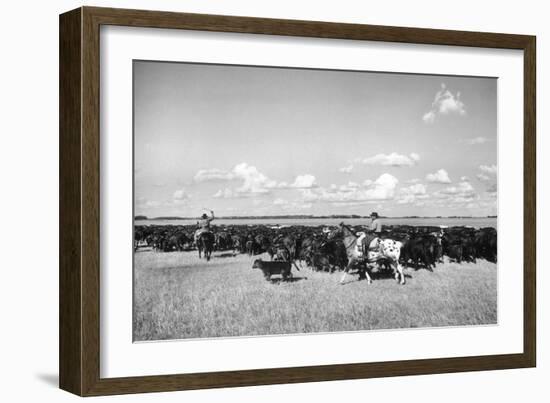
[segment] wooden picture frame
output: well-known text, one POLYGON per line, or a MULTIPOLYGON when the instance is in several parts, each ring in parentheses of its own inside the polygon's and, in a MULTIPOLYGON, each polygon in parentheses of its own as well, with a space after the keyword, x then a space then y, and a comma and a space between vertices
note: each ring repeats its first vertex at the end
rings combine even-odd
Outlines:
POLYGON ((303 21, 86 7, 82 7, 60 15, 60 318, 60 388, 81 396, 103 395, 320 381, 532 367, 536 365, 536 164, 535 115, 536 105, 535 36, 471 32, 303 21), (100 218, 99 77, 100 25, 108 25, 327 38, 524 50, 524 72, 524 201, 523 292, 524 298, 523 353, 498 355, 318 366, 116 378, 100 378, 100 281, 99 272, 100 218))

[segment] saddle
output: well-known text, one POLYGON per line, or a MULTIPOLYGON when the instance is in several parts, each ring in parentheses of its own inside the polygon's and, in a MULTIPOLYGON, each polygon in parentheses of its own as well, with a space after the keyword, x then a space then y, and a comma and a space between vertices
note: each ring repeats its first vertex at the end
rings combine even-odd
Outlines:
POLYGON ((364 257, 366 256, 368 251, 378 251, 380 246, 380 238, 373 234, 362 232, 357 233, 358 238, 356 244, 356 251, 359 256, 364 257))
POLYGON ((208 229, 204 228, 200 228, 195 231, 194 237, 195 243, 203 233, 212 233, 212 231, 208 229))

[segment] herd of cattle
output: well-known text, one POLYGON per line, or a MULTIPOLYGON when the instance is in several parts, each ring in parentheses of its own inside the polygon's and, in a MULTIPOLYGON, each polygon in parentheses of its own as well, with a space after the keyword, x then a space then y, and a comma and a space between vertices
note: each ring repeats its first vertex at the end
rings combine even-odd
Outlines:
MULTIPOLYGON (((308 266, 316 270, 332 272, 336 270, 343 270, 348 264, 346 249, 341 239, 333 228, 320 226, 315 227, 303 226, 274 227, 262 225, 221 225, 213 227, 214 238, 211 247, 214 251, 230 251, 235 254, 245 253, 251 256, 266 253, 274 260, 305 262, 308 266)), ((401 241, 403 245, 400 257, 400 264, 411 267, 431 269, 446 256, 452 261, 460 262, 475 262, 479 258, 496 263, 497 259, 497 230, 491 227, 478 229, 464 226, 443 228, 431 226, 419 226, 398 225, 385 227, 381 237, 401 241)), ((195 227, 190 225, 136 225, 134 232, 134 248, 150 247, 155 251, 170 252, 196 249, 194 235, 195 227)), ((365 227, 355 226, 354 231, 365 231, 365 227)))

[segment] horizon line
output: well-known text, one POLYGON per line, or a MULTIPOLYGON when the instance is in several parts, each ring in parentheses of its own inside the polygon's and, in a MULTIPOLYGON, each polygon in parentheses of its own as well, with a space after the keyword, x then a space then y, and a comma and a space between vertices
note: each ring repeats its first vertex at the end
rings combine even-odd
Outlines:
MULTIPOLYGON (((340 215, 336 214, 326 215, 309 215, 296 214, 292 215, 259 215, 227 216, 216 216, 215 219, 247 219, 292 218, 314 219, 321 218, 370 218, 370 215, 363 216, 355 214, 344 214, 340 215)), ((432 218, 436 219, 447 218, 496 218, 499 216, 497 215, 471 216, 467 215, 440 216, 420 216, 416 215, 406 216, 383 216, 381 215, 377 218, 406 218, 410 219, 419 218, 432 218)), ((193 220, 198 219, 201 217, 171 216, 162 216, 150 217, 143 215, 136 215, 133 220, 193 220)))

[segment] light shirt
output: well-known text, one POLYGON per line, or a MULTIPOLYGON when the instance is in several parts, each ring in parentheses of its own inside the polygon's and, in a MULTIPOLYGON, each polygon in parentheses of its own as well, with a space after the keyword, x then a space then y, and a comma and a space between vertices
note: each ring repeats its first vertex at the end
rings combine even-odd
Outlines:
POLYGON ((373 220, 372 221, 370 225, 370 230, 376 232, 374 233, 378 233, 382 232, 382 224, 380 220, 380 219, 377 218, 373 220))
POLYGON ((210 229, 210 222, 215 218, 213 217, 208 217, 210 218, 202 219, 198 222, 199 229, 208 230, 210 229))

